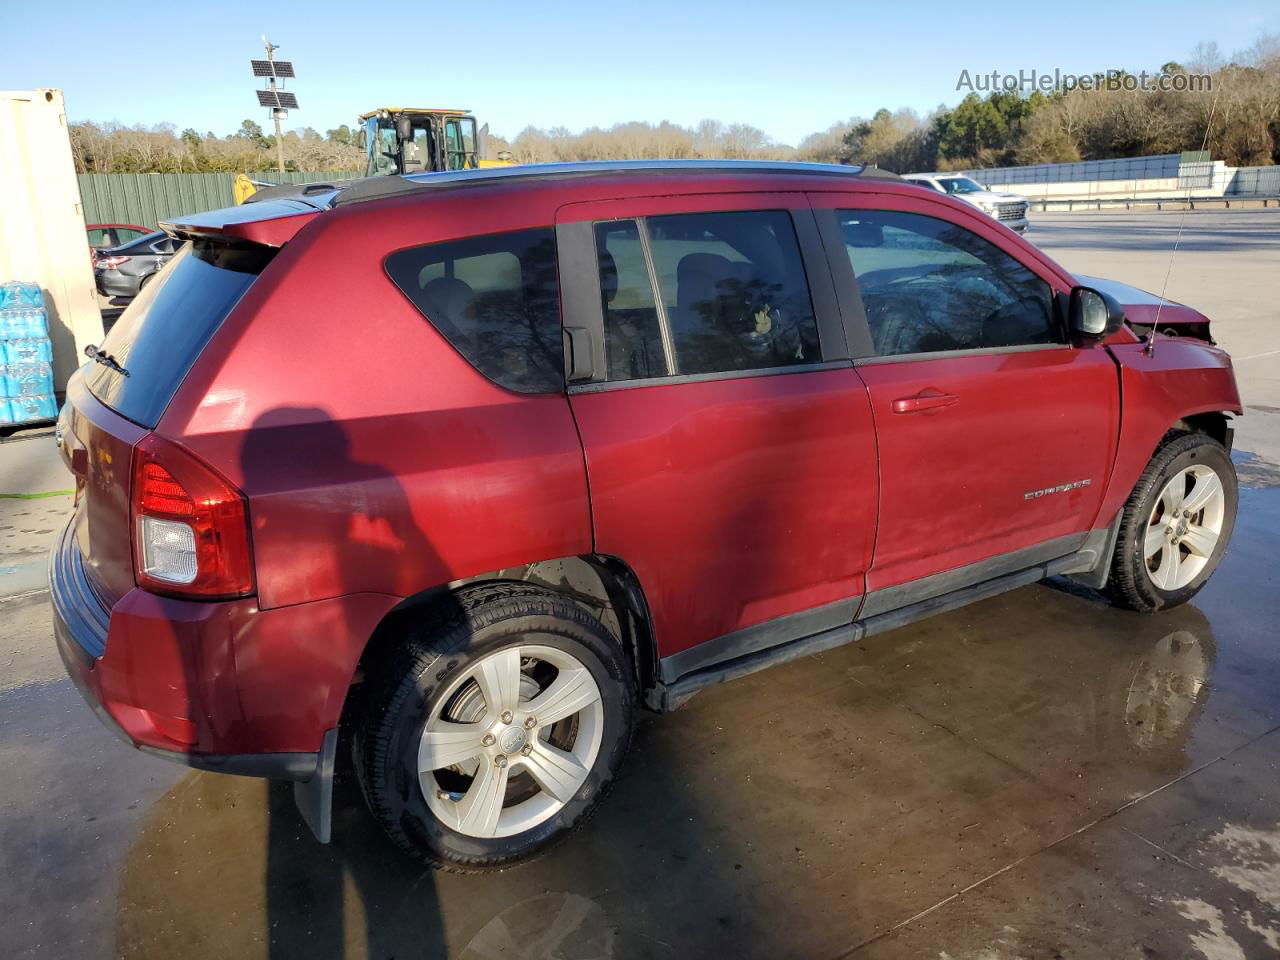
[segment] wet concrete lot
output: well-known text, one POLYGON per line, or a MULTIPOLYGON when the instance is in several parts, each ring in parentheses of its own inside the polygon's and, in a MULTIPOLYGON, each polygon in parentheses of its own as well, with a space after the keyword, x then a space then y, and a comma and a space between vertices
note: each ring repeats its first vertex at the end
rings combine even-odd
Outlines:
POLYGON ((842 957, 1253 957, 1280 950, 1280 647, 1276 642, 1280 487, 1244 488, 1235 542, 1218 575, 1192 605, 1153 618, 1124 613, 1066 582, 1037 585, 884 636, 711 689, 677 713, 643 723, 622 779, 602 810, 578 835, 537 862, 498 874, 466 878, 422 870, 383 839, 345 777, 332 847, 316 845, 300 822, 287 787, 190 771, 132 752, 99 726, 65 678, 49 643, 46 598, 36 595, 2 602, 4 689, 0 691, 1 851, 4 867, 0 937, 6 956, 143 957, 842 957))
POLYGON ((710 689, 671 716, 644 719, 616 791, 578 835, 534 863, 496 874, 465 877, 423 870, 381 837, 347 774, 340 777, 333 845, 318 846, 303 826, 287 786, 194 772, 131 751, 98 724, 64 675, 51 641, 46 594, 25 580, 69 505, 69 497, 0 501, 0 600, 0 957, 279 958, 841 958, 1240 958, 1280 954, 1280 584, 1275 545, 1280 539, 1280 469, 1240 453, 1241 500, 1234 542, 1215 578, 1192 604, 1154 617, 1126 613, 1064 580, 1035 585, 870 640, 710 689))

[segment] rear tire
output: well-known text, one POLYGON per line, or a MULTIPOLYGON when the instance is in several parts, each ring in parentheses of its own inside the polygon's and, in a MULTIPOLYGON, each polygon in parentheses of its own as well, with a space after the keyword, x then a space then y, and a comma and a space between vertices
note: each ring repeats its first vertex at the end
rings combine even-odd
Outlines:
POLYGON ((395 842, 427 863, 452 871, 473 872, 510 865, 541 853, 582 825, 612 784, 630 741, 634 695, 625 659, 607 629, 582 607, 554 592, 522 583, 502 583, 461 589, 430 608, 419 625, 384 663, 371 669, 371 688, 354 740, 355 767, 369 809, 395 842))
POLYGON ((1234 529, 1239 489, 1234 467, 1224 446, 1204 434, 1175 435, 1158 448, 1124 506, 1106 592, 1117 605, 1141 612, 1150 612, 1186 603, 1204 586, 1218 565, 1234 529))

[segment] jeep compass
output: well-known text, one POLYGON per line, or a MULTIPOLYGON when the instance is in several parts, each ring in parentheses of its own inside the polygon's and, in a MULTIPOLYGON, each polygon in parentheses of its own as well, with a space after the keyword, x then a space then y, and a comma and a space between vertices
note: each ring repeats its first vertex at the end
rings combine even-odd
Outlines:
POLYGON ((162 227, 182 248, 142 291, 70 384, 58 436, 76 483, 75 512, 49 561, 56 642, 69 672, 99 717, 133 747, 197 768, 292 781, 300 812, 321 841, 329 840, 335 761, 351 762, 373 815, 397 843, 429 863, 462 871, 501 866, 535 854, 580 826, 619 773, 637 709, 668 710, 710 685, 1052 576, 1071 575, 1129 609, 1150 613, 1188 601, 1214 572, 1231 536, 1237 501, 1230 423, 1242 411, 1230 361, 1199 312, 1117 283, 1075 277, 1011 231, 967 204, 872 169, 783 163, 646 162, 555 165, 378 178, 174 220, 162 227))

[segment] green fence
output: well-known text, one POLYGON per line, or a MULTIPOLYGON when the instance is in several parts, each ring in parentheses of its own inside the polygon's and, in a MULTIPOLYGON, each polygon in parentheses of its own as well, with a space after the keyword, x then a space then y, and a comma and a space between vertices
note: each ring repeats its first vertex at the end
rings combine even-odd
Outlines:
MULTIPOLYGON (((78 180, 86 223, 124 223, 154 228, 160 220, 234 205, 233 182, 236 175, 229 173, 177 174, 79 174, 78 180)), ((272 171, 248 172, 250 180, 272 183, 301 183, 324 182, 363 176, 355 172, 281 173, 272 171)))

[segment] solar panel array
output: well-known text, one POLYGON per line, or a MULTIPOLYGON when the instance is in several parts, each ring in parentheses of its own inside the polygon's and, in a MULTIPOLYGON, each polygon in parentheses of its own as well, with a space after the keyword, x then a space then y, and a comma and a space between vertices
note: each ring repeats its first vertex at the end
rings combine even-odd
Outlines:
POLYGON ((293 65, 291 61, 275 61, 252 59, 251 63, 254 77, 261 77, 295 78, 293 65))
POLYGON ((299 107, 296 95, 290 92, 274 90, 256 90, 259 106, 275 108, 298 109, 299 107))

